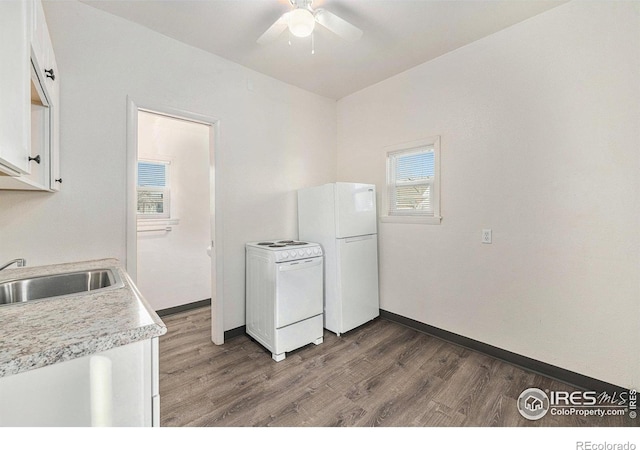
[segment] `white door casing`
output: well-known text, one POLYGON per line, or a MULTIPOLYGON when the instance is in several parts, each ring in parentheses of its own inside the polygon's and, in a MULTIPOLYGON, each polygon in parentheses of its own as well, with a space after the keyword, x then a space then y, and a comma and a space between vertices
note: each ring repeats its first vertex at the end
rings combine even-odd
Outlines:
POLYGON ((222 240, 223 232, 220 197, 222 180, 218 155, 220 148, 219 144, 220 126, 219 120, 199 114, 167 107, 150 102, 139 102, 127 97, 127 183, 126 268, 133 281, 137 282, 137 194, 138 128, 138 111, 145 111, 209 125, 210 133, 209 143, 210 159, 210 199, 212 249, 211 254, 211 289, 212 341, 219 346, 224 343, 223 298, 223 268, 222 261, 223 255, 222 240))

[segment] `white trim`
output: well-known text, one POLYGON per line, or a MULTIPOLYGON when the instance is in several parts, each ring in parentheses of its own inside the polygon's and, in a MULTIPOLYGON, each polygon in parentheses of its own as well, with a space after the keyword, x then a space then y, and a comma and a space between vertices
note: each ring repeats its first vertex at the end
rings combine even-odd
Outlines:
POLYGON ((385 189, 383 197, 383 214, 380 218, 380 222, 398 223, 440 224, 442 220, 440 206, 440 181, 441 177, 440 166, 440 136, 433 136, 422 139, 391 145, 384 147, 386 160, 385 189), (390 208, 389 201, 389 177, 391 168, 390 165, 391 156, 408 150, 421 148, 419 147, 433 147, 433 151, 435 159, 434 164, 435 176, 431 183, 432 190, 433 215, 420 215, 416 214, 396 215, 389 215, 390 208))
MULTIPOLYGON (((173 161, 173 158, 164 158, 166 157, 156 159, 152 158, 143 157, 138 159, 138 162, 143 162, 150 163, 167 165, 171 165, 173 161)), ((164 115, 162 116, 169 117, 165 115, 164 115)))
POLYGON ((179 218, 164 219, 144 218, 138 218, 137 221, 138 227, 145 226, 171 225, 179 225, 179 218))
POLYGON ((403 151, 420 147, 429 147, 433 146, 435 151, 436 147, 439 151, 440 141, 440 135, 424 138, 419 140, 411 141, 385 146, 384 149, 387 154, 397 152, 403 151))
POLYGON ((435 224, 439 225, 441 223, 442 217, 438 216, 412 216, 408 215, 404 216, 390 216, 386 215, 380 217, 380 222, 385 223, 396 223, 419 224, 435 224))
POLYGON ((222 187, 222 176, 220 152, 220 121, 207 116, 164 106, 151 102, 139 102, 127 95, 127 175, 126 184, 127 190, 126 213, 126 263, 127 271, 135 283, 137 276, 137 213, 137 188, 136 184, 138 155, 137 154, 138 141, 137 137, 138 121, 138 111, 144 111, 199 123, 210 126, 210 180, 213 184, 214 194, 211 198, 211 208, 215 230, 212 243, 217 243, 213 246, 214 254, 212 258, 212 275, 215 275, 211 285, 215 285, 215 295, 212 291, 211 311, 212 315, 212 341, 219 346, 224 343, 224 314, 223 288, 224 284, 223 255, 223 225, 222 214, 223 206, 221 201, 222 187))

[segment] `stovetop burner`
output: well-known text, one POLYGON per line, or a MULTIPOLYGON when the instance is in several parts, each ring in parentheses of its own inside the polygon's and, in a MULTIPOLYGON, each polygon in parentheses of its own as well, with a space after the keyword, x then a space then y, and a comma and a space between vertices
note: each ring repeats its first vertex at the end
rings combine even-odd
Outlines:
POLYGON ((258 242, 257 245, 263 246, 267 246, 273 248, 279 248, 289 246, 293 246, 308 245, 308 243, 306 242, 290 240, 283 240, 281 241, 274 242, 270 241, 258 242))
POLYGON ((263 255, 267 255, 277 263, 293 261, 309 258, 323 257, 323 252, 321 247, 318 243, 296 240, 281 240, 273 239, 260 241, 246 243, 247 256, 251 253, 258 252, 263 255))

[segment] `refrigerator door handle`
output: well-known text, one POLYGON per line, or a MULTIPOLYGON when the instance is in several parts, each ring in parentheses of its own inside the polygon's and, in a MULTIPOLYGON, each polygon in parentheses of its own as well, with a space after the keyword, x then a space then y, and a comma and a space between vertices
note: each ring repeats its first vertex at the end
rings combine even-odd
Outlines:
POLYGON ((374 234, 370 235, 366 235, 354 237, 345 238, 345 243, 349 243, 361 241, 364 240, 373 239, 377 236, 374 234))

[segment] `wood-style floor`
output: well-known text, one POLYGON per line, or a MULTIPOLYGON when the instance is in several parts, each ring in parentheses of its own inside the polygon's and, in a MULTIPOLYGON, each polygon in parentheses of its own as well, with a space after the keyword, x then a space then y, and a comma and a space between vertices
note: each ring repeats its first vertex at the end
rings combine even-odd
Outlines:
POLYGON ((287 354, 285 361, 275 363, 265 349, 247 336, 238 336, 217 347, 210 340, 210 307, 205 307, 162 318, 169 330, 160 340, 161 426, 419 426, 638 426, 629 416, 604 418, 548 415, 536 422, 521 417, 516 407, 516 399, 525 388, 534 387, 542 389, 573 391, 577 389, 485 355, 441 340, 383 319, 378 319, 339 337, 325 330, 324 343, 318 346, 312 344, 287 354))

